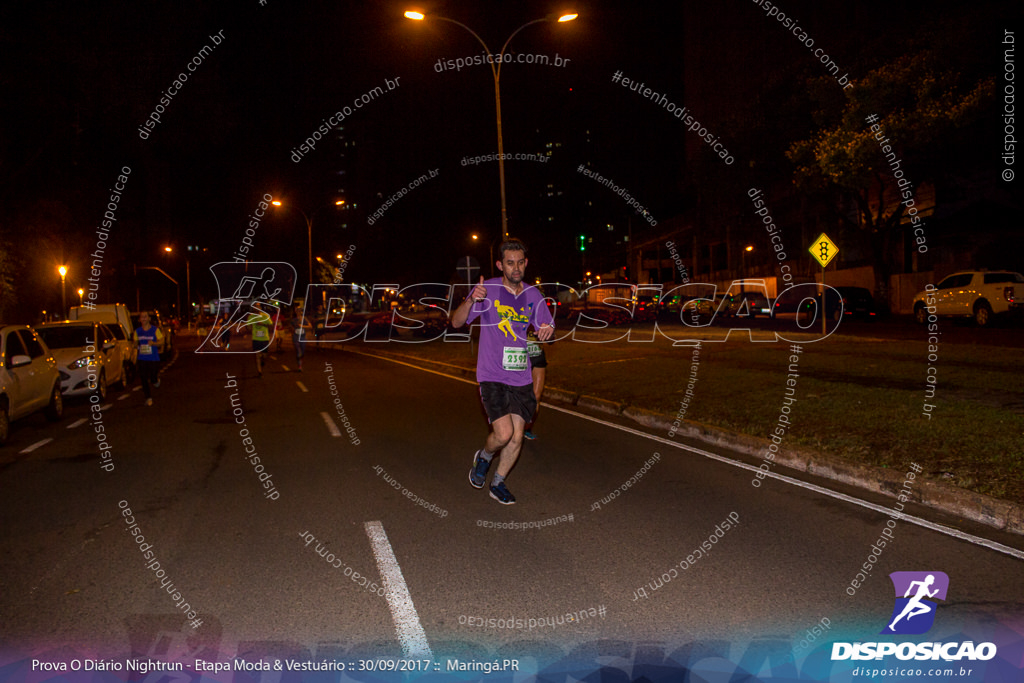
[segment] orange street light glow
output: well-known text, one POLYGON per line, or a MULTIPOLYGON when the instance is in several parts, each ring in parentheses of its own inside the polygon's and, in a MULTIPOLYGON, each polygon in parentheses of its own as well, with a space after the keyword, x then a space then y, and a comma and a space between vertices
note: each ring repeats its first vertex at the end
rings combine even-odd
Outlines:
POLYGON ((414 20, 423 20, 426 16, 422 13, 414 11, 407 11, 403 14, 406 18, 414 20))
POLYGON ((559 17, 558 22, 565 22, 572 21, 579 17, 577 13, 568 13, 559 17))
POLYGON ((270 203, 273 205, 278 207, 282 205, 281 201, 279 200, 274 200, 270 203))

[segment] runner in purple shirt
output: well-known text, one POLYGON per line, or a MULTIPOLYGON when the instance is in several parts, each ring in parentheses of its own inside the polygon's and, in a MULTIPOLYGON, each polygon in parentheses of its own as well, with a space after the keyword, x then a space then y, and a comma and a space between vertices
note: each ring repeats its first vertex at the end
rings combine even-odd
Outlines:
POLYGON ((452 314, 452 325, 456 329, 479 318, 481 327, 477 366, 477 378, 482 402, 492 427, 483 448, 475 453, 469 476, 472 487, 483 488, 492 459, 500 451, 499 462, 490 487, 490 496, 505 505, 515 503, 515 497, 508 491, 505 481, 520 453, 525 425, 533 416, 536 406, 529 358, 527 351, 527 329, 533 326, 541 342, 550 339, 554 332, 553 321, 543 296, 537 288, 524 286, 522 281, 527 263, 525 246, 521 241, 509 238, 500 247, 501 261, 496 263, 502 272, 502 277, 484 281, 483 276, 470 295, 452 314))

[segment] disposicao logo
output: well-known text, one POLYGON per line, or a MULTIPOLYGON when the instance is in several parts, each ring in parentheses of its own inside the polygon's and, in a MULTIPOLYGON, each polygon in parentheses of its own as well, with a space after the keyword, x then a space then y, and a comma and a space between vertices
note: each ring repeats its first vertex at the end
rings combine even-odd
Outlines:
MULTIPOLYGON (((949 578, 945 573, 937 571, 911 572, 894 572, 889 575, 895 591, 895 605, 888 624, 880 633, 884 635, 917 635, 927 633, 933 626, 937 607, 936 599, 945 601, 949 585, 949 578)), ((900 660, 936 661, 979 660, 986 661, 992 659, 998 653, 995 644, 987 641, 976 645, 971 641, 958 642, 901 642, 833 642, 831 660, 880 660, 888 656, 895 656, 900 660)))
POLYGON ((949 584, 949 578, 944 572, 936 571, 918 572, 902 571, 889 574, 894 587, 896 600, 893 612, 888 626, 879 633, 884 634, 916 635, 925 633, 931 629, 934 623, 937 604, 933 599, 945 600, 949 584))

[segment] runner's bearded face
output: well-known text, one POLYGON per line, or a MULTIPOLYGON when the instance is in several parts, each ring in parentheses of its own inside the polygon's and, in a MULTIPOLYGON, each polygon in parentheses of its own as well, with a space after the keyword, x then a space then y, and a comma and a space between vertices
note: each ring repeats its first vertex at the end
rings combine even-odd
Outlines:
POLYGON ((524 276, 527 260, 523 251, 505 251, 503 254, 503 261, 498 264, 502 271, 504 280, 510 285, 517 286, 521 283, 524 276))

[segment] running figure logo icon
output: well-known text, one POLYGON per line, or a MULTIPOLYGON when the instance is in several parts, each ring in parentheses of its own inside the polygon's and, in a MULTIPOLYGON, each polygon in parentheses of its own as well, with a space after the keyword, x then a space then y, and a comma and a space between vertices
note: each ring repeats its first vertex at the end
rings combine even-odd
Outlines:
MULTIPOLYGON (((289 307, 292 303, 297 275, 293 266, 285 262, 220 262, 209 267, 217 283, 218 297, 218 308, 214 322, 207 337, 195 352, 200 353, 224 352, 231 353, 256 353, 256 351, 230 351, 221 347, 222 335, 232 331, 238 334, 248 332, 250 327, 255 333, 255 323, 276 320, 282 307, 289 307), (227 292, 232 292, 228 297, 223 295, 227 292)), ((271 342, 276 331, 271 323, 271 342)))
POLYGON ((932 628, 934 621, 937 605, 930 597, 945 601, 949 583, 949 578, 945 573, 936 571, 924 572, 894 572, 889 575, 895 589, 895 604, 890 623, 881 633, 910 635, 923 634, 932 628))

